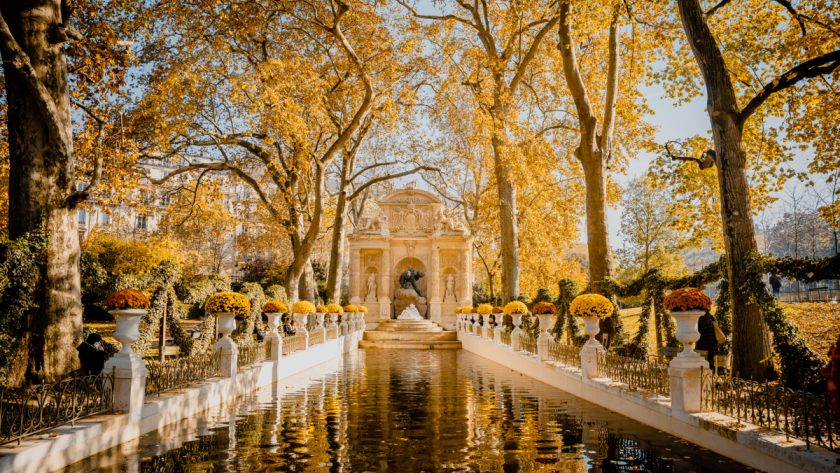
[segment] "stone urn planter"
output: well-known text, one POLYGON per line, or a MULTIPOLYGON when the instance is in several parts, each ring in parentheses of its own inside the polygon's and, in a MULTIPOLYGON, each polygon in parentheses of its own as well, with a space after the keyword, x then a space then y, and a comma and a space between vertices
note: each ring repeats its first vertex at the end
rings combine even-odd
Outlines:
POLYGON ((594 337, 599 334, 600 330, 600 317, 582 317, 584 324, 584 332, 589 338, 585 345, 588 346, 592 346, 596 345, 599 347, 603 347, 594 337))
POLYGON ((540 337, 544 336, 550 336, 549 331, 555 325, 557 318, 557 314, 542 314, 538 316, 539 320, 540 337))
POLYGON ((308 314, 304 313, 296 313, 292 315, 294 322, 295 330, 300 331, 307 332, 306 326, 308 321, 308 314))
POLYGON ((279 327, 282 317, 282 313, 278 312, 265 313, 268 320, 268 324, 267 325, 269 329, 269 333, 279 333, 279 327))
POLYGON ((123 355, 131 355, 131 346, 139 337, 139 327, 142 317, 147 313, 147 309, 123 309, 121 310, 113 310, 109 312, 116 318, 116 328, 113 336, 122 344, 122 348, 118 354, 123 355))
POLYGON ((682 357, 701 358, 699 354, 694 350, 694 346, 700 337, 700 333, 698 329, 698 320, 706 312, 703 310, 687 310, 683 311, 670 311, 671 316, 674 320, 676 324, 676 331, 675 335, 678 341, 682 343, 684 348, 677 356, 682 357))
POLYGON ((220 312, 215 314, 217 321, 217 332, 222 334, 222 338, 228 337, 236 328, 236 320, 234 314, 230 312, 220 312))

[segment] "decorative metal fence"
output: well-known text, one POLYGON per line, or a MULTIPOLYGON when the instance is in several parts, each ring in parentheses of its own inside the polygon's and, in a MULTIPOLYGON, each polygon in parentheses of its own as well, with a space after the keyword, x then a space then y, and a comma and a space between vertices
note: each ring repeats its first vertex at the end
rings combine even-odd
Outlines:
POLYGON ((254 341, 254 342, 241 345, 238 348, 239 352, 238 353, 237 364, 240 368, 264 361, 266 359, 270 356, 270 345, 263 341, 254 341))
POLYGON ((600 352, 597 358, 598 375, 627 384, 630 391, 641 390, 670 398, 670 381, 668 373, 668 365, 653 361, 621 356, 607 352, 600 352))
POLYGON ((520 342, 520 350, 533 354, 537 354, 537 338, 533 334, 526 332, 521 333, 519 338, 520 342))
POLYGON ((550 340, 548 346, 548 358, 567 366, 580 368, 580 347, 561 343, 555 340, 550 340))
POLYGON ((282 340, 283 344, 283 354, 286 355, 306 348, 306 335, 303 333, 297 333, 294 335, 290 335, 284 336, 282 340))
POLYGON ((19 442, 24 437, 39 434, 85 417, 114 411, 114 369, 98 375, 75 376, 52 383, 25 386, 18 388, 0 388, 0 445, 15 441, 19 442))
POLYGON ((180 388, 220 375, 221 367, 219 352, 198 354, 186 357, 179 357, 162 362, 150 360, 146 361, 147 372, 145 391, 147 395, 153 395, 180 388))
POLYGON ((836 452, 840 453, 840 419, 832 419, 827 401, 825 397, 788 389, 778 385, 754 382, 728 376, 719 376, 708 370, 703 370, 701 396, 701 405, 704 410, 723 414, 745 422, 784 433, 788 437, 794 437, 805 441, 808 448, 813 443, 836 452))
POLYGON ((501 343, 509 346, 511 345, 511 331, 504 329, 501 333, 501 343))

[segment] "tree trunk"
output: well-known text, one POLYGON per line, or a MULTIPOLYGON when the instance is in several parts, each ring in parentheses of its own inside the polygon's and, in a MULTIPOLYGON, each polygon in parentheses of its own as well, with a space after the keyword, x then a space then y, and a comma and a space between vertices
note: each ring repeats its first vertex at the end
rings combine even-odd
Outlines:
POLYGON ((611 270, 609 251, 608 232, 606 216, 606 179, 603 163, 599 156, 597 151, 581 151, 585 179, 586 197, 586 221, 590 284, 593 292, 602 293, 601 284, 604 279, 610 276, 611 270), (591 156, 595 154, 594 158, 583 156, 591 156))
POLYGON ((708 99, 707 109, 711 122, 716 155, 715 160, 718 176, 722 219, 733 324, 732 337, 733 373, 744 378, 763 381, 773 374, 769 333, 759 306, 750 302, 751 297, 743 288, 749 283, 747 263, 750 253, 757 251, 750 205, 749 187, 746 175, 746 155, 742 146, 742 127, 736 98, 729 74, 719 48, 706 22, 705 15, 698 0, 679 0, 678 5, 684 29, 704 78, 708 99))
POLYGON ((82 319, 79 267, 80 254, 76 212, 67 201, 75 186, 66 62, 62 46, 50 44, 48 40, 63 21, 59 1, 31 1, 4 2, 0 10, 11 34, 0 41, 6 90, 10 162, 9 189, 9 237, 17 238, 44 225, 48 233, 48 240, 35 295, 38 306, 28 314, 26 333, 20 335, 22 341, 28 340, 28 356, 13 362, 14 381, 20 382, 24 375, 51 380, 62 376, 79 367, 75 346, 80 342, 82 319), (30 63, 32 75, 26 75, 23 63, 30 63))
POLYGON ((317 285, 315 279, 314 270, 312 264, 311 258, 309 258, 304 266, 303 272, 300 277, 299 298, 302 300, 310 301, 314 303, 317 299, 317 285))
MULTIPOLYGON (((494 117, 495 128, 492 143, 499 203, 500 239, 502 262, 501 287, 501 295, 504 303, 510 301, 519 296, 519 249, 517 215, 516 191, 509 167, 505 161, 510 157, 505 155, 504 133, 503 118, 494 117)), ((500 97, 496 103, 501 104, 500 97)))
POLYGON ((347 212, 347 206, 346 193, 343 191, 339 193, 335 213, 332 235, 330 259, 327 282, 327 302, 334 303, 339 303, 341 295, 341 284, 344 261, 344 243, 346 234, 345 223, 347 212))

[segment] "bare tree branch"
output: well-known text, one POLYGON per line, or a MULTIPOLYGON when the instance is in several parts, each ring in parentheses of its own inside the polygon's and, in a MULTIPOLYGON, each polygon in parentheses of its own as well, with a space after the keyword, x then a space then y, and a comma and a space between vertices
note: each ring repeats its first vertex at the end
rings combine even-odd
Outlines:
POLYGON ((710 149, 703 153, 700 158, 689 157, 685 156, 677 156, 673 154, 670 148, 670 144, 676 141, 669 141, 665 143, 666 156, 673 160, 691 161, 696 162, 701 170, 713 167, 715 164, 715 151, 710 149))

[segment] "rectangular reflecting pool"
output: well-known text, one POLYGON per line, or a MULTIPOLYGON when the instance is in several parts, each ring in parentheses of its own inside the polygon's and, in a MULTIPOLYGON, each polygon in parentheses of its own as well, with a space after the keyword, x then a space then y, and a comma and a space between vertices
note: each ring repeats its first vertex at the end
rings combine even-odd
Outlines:
POLYGON ((283 382, 218 409, 142 437, 134 444, 121 446, 66 468, 67 473, 99 471, 156 472, 253 472, 270 471, 321 472, 428 472, 439 471, 524 472, 528 471, 593 472, 645 471, 662 472, 723 472, 752 471, 748 467, 543 384, 463 350, 373 350, 356 352, 346 357, 339 368, 309 381, 305 387, 286 387, 283 382))

